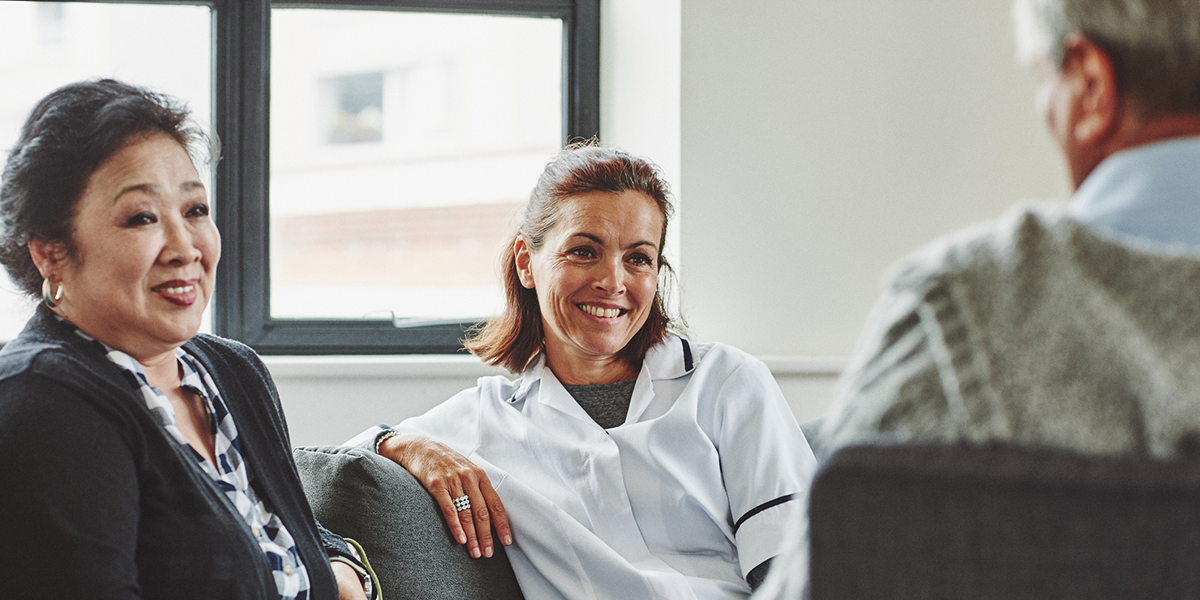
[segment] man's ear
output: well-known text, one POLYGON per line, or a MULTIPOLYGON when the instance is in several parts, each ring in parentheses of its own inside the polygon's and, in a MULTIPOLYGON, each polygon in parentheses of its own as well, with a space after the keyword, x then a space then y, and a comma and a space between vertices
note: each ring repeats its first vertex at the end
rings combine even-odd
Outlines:
POLYGON ((1064 41, 1065 58, 1063 69, 1064 75, 1075 78, 1077 97, 1076 120, 1069 134, 1074 137, 1077 144, 1090 145, 1103 142, 1116 132, 1122 107, 1115 70, 1108 54, 1098 45, 1080 34, 1073 34, 1064 41))
POLYGON ((67 258, 66 247, 60 242, 40 240, 28 240, 27 245, 32 259, 42 278, 62 280, 60 272, 63 268, 67 258))
POLYGON ((522 237, 518 236, 514 243, 514 261, 519 280, 522 286, 528 289, 533 289, 535 288, 531 265, 532 253, 527 242, 522 237))

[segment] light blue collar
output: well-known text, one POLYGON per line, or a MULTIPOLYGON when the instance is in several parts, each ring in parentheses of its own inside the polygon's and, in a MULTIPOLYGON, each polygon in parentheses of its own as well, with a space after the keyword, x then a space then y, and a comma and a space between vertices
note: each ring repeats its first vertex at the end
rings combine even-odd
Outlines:
POLYGON ((1186 137, 1140 146, 1114 154, 1102 162, 1085 180, 1073 196, 1068 211, 1072 217, 1090 226, 1144 239, 1158 244, 1200 246, 1200 137, 1186 137))

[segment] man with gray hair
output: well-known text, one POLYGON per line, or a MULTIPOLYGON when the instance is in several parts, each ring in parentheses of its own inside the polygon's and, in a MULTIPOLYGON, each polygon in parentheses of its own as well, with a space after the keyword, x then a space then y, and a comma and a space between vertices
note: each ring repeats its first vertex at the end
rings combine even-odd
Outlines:
POLYGON ((1009 213, 1003 219, 938 240, 901 263, 868 322, 865 337, 840 384, 839 393, 819 437, 829 452, 848 443, 878 439, 971 442, 1004 441, 1097 453, 1169 457, 1200 438, 1200 156, 1200 0, 1016 0, 1014 11, 1020 53, 1037 73, 1037 106, 1067 162, 1075 191, 1066 211, 1023 208, 1009 213))
MULTIPOLYGON (((1017 0, 1014 6, 1019 51, 1038 74, 1037 105, 1067 162, 1075 191, 1066 210, 1019 209, 999 220, 937 241, 899 264, 870 318, 861 344, 840 382, 834 404, 819 435, 823 456, 851 443, 883 440, 981 443, 1000 441, 1098 454, 1119 454, 1168 458, 1200 449, 1200 0, 1017 0)), ((799 597, 807 576, 806 536, 799 534, 796 552, 779 557, 756 598, 799 597)))

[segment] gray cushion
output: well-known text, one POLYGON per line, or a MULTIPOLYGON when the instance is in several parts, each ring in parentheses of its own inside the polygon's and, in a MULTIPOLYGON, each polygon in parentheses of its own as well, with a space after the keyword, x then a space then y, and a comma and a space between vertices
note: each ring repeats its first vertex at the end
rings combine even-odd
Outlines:
POLYGON ((377 575, 386 600, 417 598, 424 600, 523 599, 502 545, 496 544, 496 555, 488 559, 471 559, 464 547, 455 542, 436 504, 419 482, 403 468, 369 450, 355 447, 317 446, 294 449, 294 455, 308 499, 318 520, 331 531, 361 543, 377 575))

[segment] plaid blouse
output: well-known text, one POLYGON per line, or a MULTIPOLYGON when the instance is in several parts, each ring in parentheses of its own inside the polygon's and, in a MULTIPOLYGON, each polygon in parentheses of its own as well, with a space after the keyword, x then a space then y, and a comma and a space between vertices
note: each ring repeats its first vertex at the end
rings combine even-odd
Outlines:
POLYGON ((123 369, 137 385, 143 401, 167 432, 179 443, 185 446, 195 459, 195 464, 215 482, 244 520, 270 563, 281 600, 308 600, 310 583, 307 571, 299 556, 294 540, 281 520, 264 505, 249 482, 247 470, 241 454, 237 428, 211 377, 202 364, 180 347, 174 351, 182 373, 182 388, 198 395, 205 401, 215 442, 216 468, 192 447, 177 427, 174 408, 165 394, 150 384, 140 363, 128 355, 92 338, 76 328, 77 334, 101 347, 108 359, 123 369))

